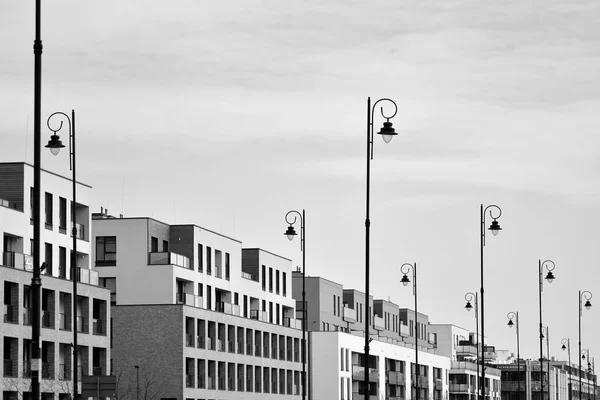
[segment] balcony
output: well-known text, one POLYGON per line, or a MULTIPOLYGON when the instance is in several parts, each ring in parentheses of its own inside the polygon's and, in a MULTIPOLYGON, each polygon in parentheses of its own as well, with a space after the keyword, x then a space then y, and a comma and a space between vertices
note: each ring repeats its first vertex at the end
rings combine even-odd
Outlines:
POLYGON ((460 345, 456 346, 456 350, 457 356, 469 357, 473 357, 476 358, 478 354, 477 353, 477 348, 475 344, 467 344, 463 345, 460 345))
POLYGON ((60 380, 69 380, 71 379, 70 374, 70 369, 68 365, 64 364, 59 364, 58 369, 58 377, 56 377, 60 380))
POLYGON ((29 271, 33 271, 33 256, 27 255, 20 253, 10 251, 3 253, 2 266, 29 271))
POLYGON ((5 304, 4 307, 4 322, 11 323, 18 323, 18 318, 17 307, 10 304, 5 304))
POLYGON ((51 313, 47 310, 42 310, 41 326, 44 328, 53 328, 51 318, 51 313))
POLYGON ((232 315, 240 316, 240 306, 238 305, 233 304, 225 302, 218 302, 217 305, 216 311, 232 315))
MULTIPOLYGON (((77 239, 83 240, 87 240, 85 238, 85 225, 76 223, 75 226, 75 227, 77 230, 76 235, 77 239)), ((73 234, 72 231, 70 235, 72 238, 73 234)))
POLYGON ((253 319, 265 322, 269 322, 268 321, 267 313, 265 311, 255 310, 250 310, 250 318, 253 319))
POLYGON ((149 252, 149 265, 173 265, 189 269, 193 269, 193 264, 190 263, 190 259, 188 257, 172 252, 149 252))
POLYGON ((364 367, 357 365, 352 365, 352 379, 354 380, 363 381, 365 377, 364 373, 364 367))
POLYGON ((283 326, 289 327, 297 329, 302 329, 302 321, 299 319, 295 319, 288 317, 283 317, 283 326))
POLYGON ((380 330, 385 330, 385 323, 384 318, 377 316, 379 315, 374 315, 373 324, 374 328, 380 330))
POLYGON ((229 353, 235 353, 235 342, 233 341, 228 341, 227 344, 227 348, 229 353))
POLYGON ((404 324, 401 324, 399 325, 400 329, 400 336, 404 337, 408 337, 409 335, 409 328, 408 326, 404 324))
POLYGON ((177 293, 176 296, 176 303, 179 304, 183 304, 200 308, 203 308, 203 297, 188 293, 177 293))
POLYGON ((343 311, 343 320, 347 322, 352 322, 352 323, 357 321, 357 314, 356 310, 353 309, 346 306, 344 306, 343 311))
MULTIPOLYGON (((470 388, 468 384, 464 384, 450 383, 449 385, 449 389, 450 393, 470 393, 470 388)), ((473 392, 475 391, 474 389, 473 392)))
POLYGON ((434 389, 437 390, 442 390, 443 386, 442 380, 438 378, 435 378, 434 381, 434 389))
POLYGON ((216 344, 217 345, 216 350, 221 352, 225 352, 226 348, 225 343, 225 341, 220 339, 217 339, 216 344))
MULTIPOLYGON (((429 381, 428 376, 423 376, 419 375, 418 378, 418 387, 428 389, 429 387, 429 381)), ((417 381, 417 378, 415 374, 411 374, 411 386, 415 386, 415 382, 417 381)))
POLYGON ((207 381, 207 387, 205 388, 212 390, 216 389, 215 381, 215 377, 211 376, 208 376, 207 381))
POLYGON ((189 347, 195 347, 194 338, 193 334, 187 333, 185 334, 186 342, 186 346, 189 347))
POLYGON ((77 319, 77 332, 83 333, 87 333, 88 329, 86 322, 82 316, 78 316, 77 319))
POLYGON ((388 371, 387 376, 389 384, 394 385, 405 385, 405 374, 397 371, 388 371))
POLYGON ((67 315, 66 313, 59 313, 59 329, 62 330, 70 330, 70 320, 67 315))
POLYGON ((434 333, 429 333, 428 336, 428 343, 433 345, 436 346, 437 344, 437 335, 434 333))
POLYGON ((242 278, 253 281, 258 282, 259 282, 259 278, 258 274, 251 274, 246 272, 242 272, 241 274, 242 278))
POLYGON ((77 281, 81 283, 89 284, 91 285, 98 286, 98 272, 93 270, 79 267, 77 267, 77 281))

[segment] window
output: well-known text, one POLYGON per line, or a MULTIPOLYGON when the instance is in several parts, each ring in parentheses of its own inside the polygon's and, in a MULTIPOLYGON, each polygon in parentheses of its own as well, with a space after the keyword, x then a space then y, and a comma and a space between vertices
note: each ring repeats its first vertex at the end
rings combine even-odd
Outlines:
POLYGON ((203 246, 202 244, 198 244, 198 252, 197 256, 198 260, 198 272, 203 272, 203 246))
POLYGON ((163 252, 169 252, 169 242, 167 240, 163 240, 163 252))
POLYGON ((45 192, 45 222, 46 228, 52 229, 53 214, 52 216, 53 205, 52 203, 53 201, 53 195, 50 193, 45 192))
POLYGON ((270 266, 269 269, 269 292, 273 292, 273 270, 270 266))
POLYGON ((336 297, 337 296, 333 295, 333 315, 336 315, 336 297))
POLYGON ((279 270, 274 271, 276 272, 275 280, 276 288, 276 294, 279 294, 279 270))
POLYGON ((206 264, 207 274, 210 275, 212 274, 212 248, 207 246, 206 257, 206 264))
POLYGON ((264 265, 262 265, 262 290, 265 291, 266 291, 266 266, 264 265))
POLYGON ((286 288, 287 284, 286 279, 286 272, 282 272, 282 278, 283 294, 282 292, 283 297, 286 297, 286 288))
POLYGON ((48 243, 45 243, 45 261, 46 265, 45 274, 48 275, 52 275, 53 270, 52 269, 52 244, 48 243))
POLYGON ((226 252, 225 255, 225 278, 226 280, 230 280, 230 254, 226 252))
POLYGON ((116 236, 98 236, 96 239, 96 266, 116 266, 116 236))
POLYGON ((151 237, 151 252, 158 252, 158 238, 156 237, 151 237))
POLYGON ((66 248, 64 247, 59 246, 59 278, 67 279, 66 278, 66 267, 67 263, 66 262, 66 248))
POLYGON ((62 233, 66 233, 67 221, 67 202, 65 198, 61 197, 59 199, 59 232, 62 233))
POLYGON ((273 303, 271 302, 269 302, 269 322, 272 323, 273 323, 273 303))

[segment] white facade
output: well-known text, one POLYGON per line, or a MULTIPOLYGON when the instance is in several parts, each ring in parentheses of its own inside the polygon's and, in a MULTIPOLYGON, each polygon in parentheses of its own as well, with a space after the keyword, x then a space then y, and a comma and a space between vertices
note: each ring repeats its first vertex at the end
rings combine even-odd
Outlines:
MULTIPOLYGON (((110 329, 110 292, 98 286, 97 272, 90 268, 89 257, 90 215, 88 205, 91 187, 77 183, 78 199, 75 209, 79 233, 77 237, 78 298, 75 303, 72 298, 71 263, 70 256, 73 240, 71 234, 72 180, 42 169, 41 184, 41 262, 47 265, 41 276, 41 334, 40 338, 42 365, 40 376, 40 390, 43 396, 68 397, 72 391, 73 305, 77 307, 78 318, 76 322, 77 328, 79 378, 83 375, 108 375, 110 371, 110 346, 108 333, 110 329)), ((0 386, 3 392, 3 399, 16 399, 29 394, 31 383, 31 367, 32 305, 30 288, 33 268, 32 252, 33 232, 31 190, 33 183, 33 167, 25 163, 0 163, 0 254, 0 294, 3 299, 3 322, 0 326, 1 346, 4 361, 0 371, 0 386)))
MULTIPOLYGON (((367 398, 363 393, 359 394, 359 387, 364 379, 364 363, 361 363, 361 358, 364 354, 364 341, 362 337, 342 332, 324 331, 310 332, 309 344, 310 348, 309 362, 312 399, 361 400, 367 398)), ((371 399, 414 399, 410 389, 413 384, 414 374, 408 373, 411 369, 411 363, 415 362, 415 349, 377 340, 373 340, 370 345, 370 357, 376 357, 376 364, 369 368, 371 387, 371 399), (394 388, 395 393, 390 392, 392 382, 397 384, 394 388), (377 394, 372 393, 375 386, 377 394)), ((449 358, 427 351, 419 351, 419 364, 426 374, 420 373, 422 380, 420 384, 421 388, 427 387, 428 396, 420 397, 424 400, 431 398, 448 399, 448 373, 451 363, 449 358)))

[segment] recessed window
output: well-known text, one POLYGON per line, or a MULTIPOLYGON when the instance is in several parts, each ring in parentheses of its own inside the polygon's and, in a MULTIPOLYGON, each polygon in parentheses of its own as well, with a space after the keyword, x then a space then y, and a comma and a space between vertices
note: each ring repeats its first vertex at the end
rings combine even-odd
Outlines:
POLYGON ((96 238, 96 266, 116 266, 116 236, 100 236, 96 238))

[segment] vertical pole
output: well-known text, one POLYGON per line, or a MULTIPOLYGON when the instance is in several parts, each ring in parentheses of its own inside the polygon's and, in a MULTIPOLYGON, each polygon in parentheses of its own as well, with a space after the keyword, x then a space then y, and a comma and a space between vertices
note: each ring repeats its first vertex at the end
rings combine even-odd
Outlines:
POLYGON ((551 393, 550 384, 550 372, 551 374, 550 367, 550 362, 549 343, 549 326, 546 326, 546 332, 547 352, 547 368, 548 380, 548 384, 549 400, 550 398, 551 393))
POLYGON ((73 286, 72 290, 73 292, 73 355, 74 359, 73 366, 73 384, 74 400, 78 400, 78 343, 77 320, 77 237, 76 200, 76 169, 75 124, 75 113, 73 109, 71 122, 72 126, 72 132, 70 132, 70 151, 72 174, 72 191, 73 201, 71 206, 72 234, 72 243, 73 251, 71 257, 71 275, 73 286))
POLYGON ((478 300, 478 295, 479 294, 475 293, 475 306, 476 328, 476 361, 477 367, 476 388, 476 392, 478 397, 479 395, 479 391, 480 387, 479 383, 480 375, 480 368, 479 364, 480 360, 479 349, 479 320, 478 313, 479 315, 478 300))
POLYGON ((42 59, 41 22, 41 0, 35 0, 35 24, 34 57, 34 175, 33 208, 33 248, 31 252, 33 256, 32 299, 33 306, 32 315, 32 366, 31 370, 32 374, 31 384, 32 400, 39 400, 40 394, 39 376, 41 367, 40 354, 40 315, 41 269, 41 220, 40 216, 41 200, 41 81, 42 59))
POLYGON ((139 386, 139 366, 136 366, 136 400, 139 400, 140 387, 139 386))
POLYGON ((517 400, 520 400, 521 395, 521 391, 520 366, 520 348, 519 327, 519 315, 517 311, 516 314, 516 319, 517 323, 516 323, 517 345, 517 357, 518 377, 517 375, 518 381, 518 393, 517 400))
POLYGON ((414 290, 415 304, 415 359, 416 381, 416 400, 420 400, 419 372, 418 349, 418 339, 419 331, 418 326, 418 322, 417 302, 418 304, 417 295, 417 277, 416 262, 414 262, 413 267, 414 276, 413 277, 414 284, 413 286, 414 290))
POLYGON ((578 339, 579 355, 578 360, 579 358, 579 368, 578 372, 579 380, 579 400, 581 400, 583 396, 582 395, 582 391, 581 368, 581 357, 582 353, 581 344, 581 321, 582 311, 581 290, 579 290, 579 298, 578 296, 579 304, 578 327, 578 339))
POLYGON ((569 373, 569 400, 572 400, 572 378, 571 380, 572 372, 571 360, 570 345, 570 338, 567 339, 568 351, 569 373))
POLYGON ((307 383, 306 370, 306 350, 307 352, 306 343, 307 315, 306 305, 305 288, 305 209, 302 210, 301 231, 302 257, 303 268, 302 266, 302 284, 303 318, 302 346, 303 354, 303 369, 302 373, 303 377, 303 389, 302 396, 303 400, 306 400, 307 383))
POLYGON ((538 289, 539 295, 539 342, 540 356, 539 360, 540 368, 540 400, 544 400, 544 391, 543 368, 543 337, 542 314, 542 292, 543 288, 542 271, 542 265, 541 260, 538 260, 539 273, 538 276, 539 285, 538 289))
POLYGON ((481 381, 480 388, 481 386, 480 400, 485 399, 485 366, 484 362, 485 356, 485 335, 484 331, 485 327, 484 322, 484 258, 485 232, 485 218, 483 204, 481 204, 480 213, 481 221, 480 225, 481 233, 481 269, 480 273, 481 277, 481 286, 480 290, 481 294, 481 338, 482 346, 481 369, 481 381))
POLYGON ((369 318, 370 314, 369 305, 369 272, 370 250, 370 193, 370 171, 371 149, 372 145, 371 140, 371 100, 368 96, 367 105, 367 155, 366 178, 366 208, 365 231, 365 238, 366 242, 365 247, 365 297, 366 295, 364 316, 365 318, 365 344, 364 348, 365 352, 365 376, 364 381, 365 399, 370 400, 369 389, 369 327, 370 323, 369 318))

